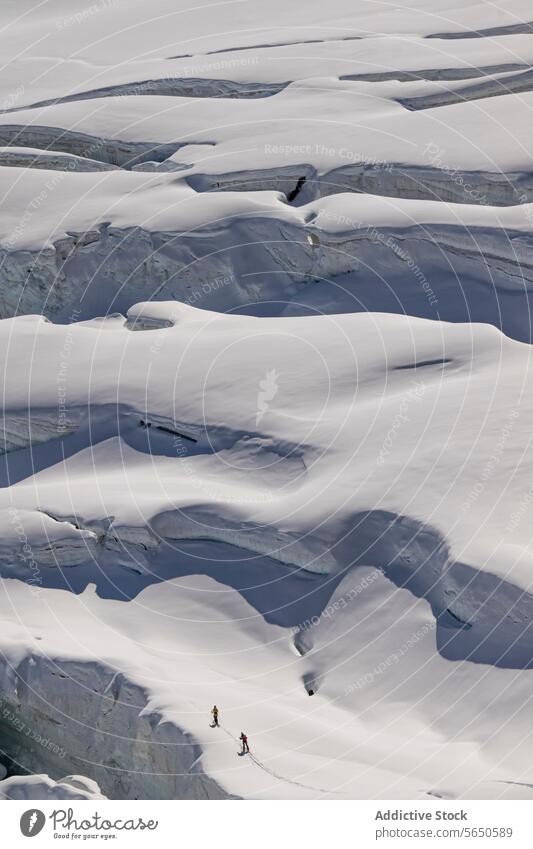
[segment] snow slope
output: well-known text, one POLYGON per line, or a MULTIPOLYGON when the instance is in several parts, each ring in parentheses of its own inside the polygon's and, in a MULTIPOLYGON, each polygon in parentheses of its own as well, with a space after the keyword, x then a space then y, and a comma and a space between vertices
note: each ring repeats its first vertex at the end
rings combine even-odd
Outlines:
POLYGON ((363 0, 297 3, 228 2, 215 6, 170 2, 49 0, 36 8, 26 1, 1 7, 6 65, 0 84, 0 355, 3 366, 0 443, 0 773, 0 798, 530 798, 533 782, 530 735, 533 601, 531 366, 533 171, 530 142, 533 46, 529 6, 521 0, 497 4, 419 0, 402 9, 363 0), (238 757, 240 731, 248 733, 252 755, 238 757), (220 707, 221 728, 209 727, 214 702, 220 707))

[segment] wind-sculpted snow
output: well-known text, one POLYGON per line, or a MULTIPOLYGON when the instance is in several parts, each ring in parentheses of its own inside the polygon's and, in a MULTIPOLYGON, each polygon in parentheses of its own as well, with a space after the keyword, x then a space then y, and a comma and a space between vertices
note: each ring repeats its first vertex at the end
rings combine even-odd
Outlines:
MULTIPOLYGON (((533 180, 530 172, 509 172, 504 177, 490 172, 457 170, 450 168, 407 166, 397 162, 345 165, 321 175, 308 163, 280 168, 244 171, 212 176, 191 176, 190 183, 200 191, 282 191, 290 202, 298 200, 298 205, 314 199, 351 191, 361 193, 409 199, 436 200, 457 203, 509 206, 533 201, 533 180)), ((439 147, 427 147, 428 160, 435 159, 439 161, 439 147)))
MULTIPOLYGON (((395 435, 395 439, 424 439, 427 414, 439 404, 438 430, 435 420, 428 446, 437 458, 446 445, 447 427, 458 409, 453 465, 462 468, 460 433, 464 431, 464 447, 470 452, 471 415, 479 416, 482 402, 490 418, 508 409, 515 440, 524 432, 522 382, 527 379, 528 347, 506 339, 488 327, 442 325, 441 340, 433 338, 432 322, 389 316, 346 315, 316 318, 249 319, 243 316, 226 317, 183 305, 169 308, 167 326, 161 326, 164 304, 154 306, 154 330, 132 333, 123 319, 69 325, 69 367, 61 374, 61 388, 71 411, 87 408, 89 425, 62 436, 64 463, 70 486, 64 493, 53 486, 53 466, 37 473, 30 488, 22 477, 14 490, 24 496, 19 509, 37 509, 84 527, 104 516, 112 518, 114 529, 152 526, 156 539, 207 538, 233 543, 315 571, 331 571, 354 557, 337 542, 341 517, 346 511, 341 483, 333 523, 323 522, 314 534, 306 531, 314 487, 323 488, 330 477, 333 504, 337 485, 336 462, 349 475, 345 463, 351 447, 382 408, 409 405, 409 433, 395 435), (484 399, 486 374, 495 361, 503 377, 496 414, 492 397, 484 399), (302 500, 307 504, 307 520, 286 527, 281 517, 302 500), (263 389, 261 340, 276 342, 270 357, 270 374, 263 389), (135 483, 154 474, 154 492, 135 483), (81 482, 85 475, 102 481, 97 489, 81 482), (78 489, 89 509, 75 506, 78 489), (146 496, 147 512, 142 508, 142 522, 134 518, 146 496), (337 409, 335 419, 322 418, 328 409, 337 409), (289 431, 284 423, 286 416, 296 417, 289 431), (313 401, 307 396, 308 385, 315 387, 313 401), (455 399, 450 411, 447 406, 448 392, 455 399), (176 506, 169 510, 168 499, 171 492, 176 506), (382 340, 394 339, 383 352, 382 340), (159 478, 168 482, 159 493, 159 478), (102 376, 96 384, 90 377, 95 373, 102 376), (42 480, 42 498, 35 493, 42 480), (221 391, 209 392, 211 382, 221 391), (439 448, 438 431, 445 441, 439 448)), ((60 363, 66 328, 35 320, 17 319, 5 323, 1 345, 6 364, 17 363, 16 377, 5 379, 4 406, 7 419, 29 389, 34 413, 49 408, 57 388, 57 375, 49 364, 60 363)), ((370 491, 385 492, 392 452, 375 427, 371 442, 365 441, 373 482, 370 491)), ((21 450, 5 455, 14 472, 24 460, 21 450)), ((390 492, 392 513, 404 515, 404 504, 390 492)), ((150 319, 150 304, 146 304, 131 317, 150 319)), ((425 514, 431 501, 425 494, 418 508, 425 514)), ((350 530, 351 509, 340 525, 350 530)), ((468 491, 457 491, 453 501, 466 499, 468 491)), ((406 491, 417 492, 414 482, 406 491)))
POLYGON ((23 800, 31 799, 40 800, 50 799, 73 800, 99 800, 107 798, 102 795, 96 782, 79 775, 66 776, 55 782, 46 775, 30 775, 28 776, 14 776, 6 779, 0 785, 0 799, 23 800))
POLYGON ((135 56, 124 63, 97 66, 88 76, 84 63, 75 58, 65 57, 59 63, 50 57, 33 57, 31 64, 15 56, 0 83, 0 105, 6 114, 50 104, 118 95, 167 95, 193 97, 252 97, 273 95, 294 81, 331 76, 358 81, 380 82, 390 80, 409 82, 420 80, 450 80, 473 79, 490 74, 524 70, 532 66, 533 52, 528 35, 491 36, 490 42, 482 39, 428 40, 409 33, 398 36, 368 36, 357 39, 310 40, 284 46, 275 45, 228 51, 191 54, 176 58, 162 59, 155 56, 138 60, 135 56), (32 99, 35 89, 34 78, 36 67, 41 73, 38 90, 45 96, 38 100, 32 99))
POLYGON ((533 33, 533 21, 528 21, 509 24, 508 25, 471 29, 463 31, 438 33, 426 36, 429 38, 446 39, 466 39, 491 37, 505 35, 511 35, 524 33, 529 34, 533 33))
POLYGON ((0 9, 4 46, 0 102, 0 360, 3 364, 0 455, 0 799, 387 799, 530 798, 533 779, 529 741, 533 644, 532 439, 533 174, 531 132, 533 50, 530 2, 509 0, 504 5, 417 0, 401 8, 359 0, 210 4, 162 0, 86 4, 49 1, 21 12, 9 3, 0 9), (249 735, 252 755, 237 758, 241 728, 249 735), (208 726, 212 703, 220 705, 220 728, 208 726))

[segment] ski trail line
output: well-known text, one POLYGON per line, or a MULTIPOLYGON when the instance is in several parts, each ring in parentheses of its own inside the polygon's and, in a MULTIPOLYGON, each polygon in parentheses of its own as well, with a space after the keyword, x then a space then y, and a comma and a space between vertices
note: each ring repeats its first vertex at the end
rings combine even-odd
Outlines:
MULTIPOLYGON (((337 791, 322 789, 287 778, 276 773, 259 760, 250 752, 248 752, 250 758, 255 764, 259 768, 276 779, 280 781, 301 787, 305 789, 309 789, 314 791, 332 795, 340 795, 337 791)), ((233 740, 239 745, 239 741, 228 729, 221 725, 219 727, 233 740)))

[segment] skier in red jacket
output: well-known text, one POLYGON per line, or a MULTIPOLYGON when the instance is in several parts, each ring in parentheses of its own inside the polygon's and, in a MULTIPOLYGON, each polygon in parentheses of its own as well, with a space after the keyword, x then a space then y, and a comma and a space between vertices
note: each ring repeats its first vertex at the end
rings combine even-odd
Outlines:
POLYGON ((241 732, 240 739, 242 743, 242 749, 241 754, 249 753, 248 739, 246 734, 243 732, 241 732))

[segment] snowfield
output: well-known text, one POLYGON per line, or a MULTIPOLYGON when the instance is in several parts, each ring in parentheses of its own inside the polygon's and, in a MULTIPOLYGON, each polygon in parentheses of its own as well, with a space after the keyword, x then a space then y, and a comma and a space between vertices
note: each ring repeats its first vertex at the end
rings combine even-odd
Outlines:
POLYGON ((3 365, 0 431, 0 799, 487 799, 532 797, 533 519, 533 162, 531 150, 533 15, 524 0, 492 4, 415 0, 407 10, 364 0, 259 4, 258 0, 192 6, 183 2, 48 0, 36 8, 25 0, 0 10, 6 65, 0 80, 0 355, 3 365), (239 757, 241 730, 247 732, 252 753, 239 757), (210 727, 212 704, 219 705, 221 728, 210 727))

